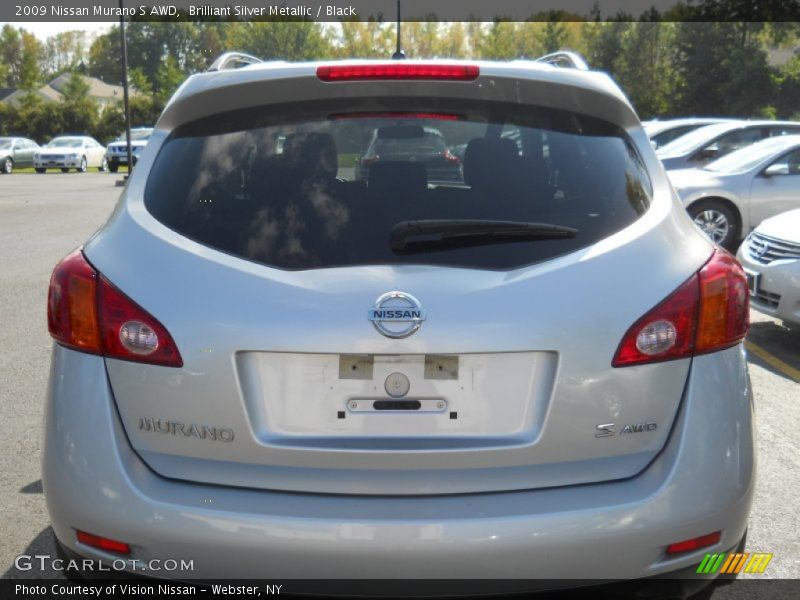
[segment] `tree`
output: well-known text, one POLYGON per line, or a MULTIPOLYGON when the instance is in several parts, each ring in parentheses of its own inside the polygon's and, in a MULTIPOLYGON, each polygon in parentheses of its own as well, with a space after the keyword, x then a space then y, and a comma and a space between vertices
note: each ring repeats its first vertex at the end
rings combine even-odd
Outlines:
POLYGON ((692 114, 748 116, 758 113, 760 109, 771 102, 771 84, 765 51, 756 40, 747 40, 743 46, 740 32, 732 23, 703 22, 699 23, 683 23, 677 30, 675 39, 677 87, 670 111, 680 114, 692 114))
POLYGON ((542 48, 544 54, 555 52, 566 47, 567 32, 564 23, 554 20, 548 20, 544 25, 540 35, 540 41, 542 48))
POLYGON ((674 103, 674 92, 678 79, 674 69, 675 57, 673 53, 675 23, 665 23, 656 20, 632 23, 625 31, 621 41, 620 55, 614 63, 614 70, 619 82, 642 118, 664 115, 668 115, 674 103))
POLYGON ((228 33, 229 46, 238 48, 266 60, 286 60, 291 61, 310 60, 328 57, 333 54, 329 38, 324 34, 320 23, 304 21, 270 21, 266 22, 245 22, 233 24, 228 33))
POLYGON ((84 31, 67 31, 55 35, 48 38, 44 46, 43 69, 47 74, 48 78, 54 77, 64 72, 77 70, 86 58, 86 35, 84 31))
POLYGON ((331 51, 332 57, 344 58, 348 57, 357 58, 365 58, 379 56, 387 56, 391 54, 395 46, 394 29, 382 23, 375 21, 343 21, 339 26, 331 51))
POLYGON ((88 53, 88 74, 110 84, 117 85, 121 83, 122 77, 122 68, 120 56, 119 27, 114 27, 111 32, 97 37, 90 46, 88 53))
POLYGON ((89 96, 90 86, 84 77, 73 72, 62 89, 62 101, 63 125, 65 130, 76 133, 91 132, 95 127, 98 117, 99 108, 97 102, 89 96))
POLYGON ((516 34, 517 24, 513 22, 499 20, 492 23, 485 35, 481 37, 478 44, 477 51, 477 56, 488 59, 509 59, 518 56, 518 49, 516 43, 516 34))
POLYGON ((169 56, 159 65, 155 78, 155 83, 154 88, 156 100, 163 105, 167 102, 172 95, 186 78, 185 73, 178 67, 177 62, 173 57, 169 56))
POLYGON ((23 30, 21 34, 22 49, 19 76, 19 88, 26 90, 33 90, 42 83, 43 73, 40 65, 43 54, 43 47, 41 43, 33 34, 23 30))
POLYGON ((4 77, 0 82, 3 86, 10 87, 18 87, 20 83, 20 77, 22 57, 22 44, 20 32, 21 31, 6 23, 0 32, 0 65, 3 65, 4 77))

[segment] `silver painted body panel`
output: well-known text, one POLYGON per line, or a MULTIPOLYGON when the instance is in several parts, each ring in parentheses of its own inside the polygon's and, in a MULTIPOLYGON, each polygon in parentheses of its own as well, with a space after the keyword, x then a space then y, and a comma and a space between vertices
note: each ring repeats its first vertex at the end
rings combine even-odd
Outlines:
MULTIPOLYGON (((108 360, 109 374, 127 435, 148 464, 164 476, 223 484, 314 492, 416 494, 521 489, 623 478, 638 474, 663 446, 677 410, 690 361, 684 360, 618 370, 609 365, 626 329, 702 266, 713 249, 680 209, 656 157, 629 104, 605 75, 514 63, 487 63, 475 83, 405 82, 354 83, 338 87, 318 81, 312 64, 256 67, 189 78, 160 119, 111 221, 86 245, 85 255, 106 277, 167 326, 183 355, 184 367, 179 370, 108 360), (391 96, 431 94, 560 106, 606 118, 627 128, 650 173, 654 190, 652 206, 637 222, 594 245, 529 267, 504 271, 415 266, 365 266, 288 272, 249 262, 196 243, 165 227, 146 211, 143 200, 146 176, 167 134, 165 129, 217 109, 326 97, 339 91, 352 95, 391 96), (345 396, 336 397, 323 406, 312 403, 305 435, 289 443, 265 433, 241 367, 240 354, 269 352, 305 354, 456 355, 507 353, 548 353, 554 356, 553 385, 539 385, 530 401, 537 420, 525 437, 511 431, 487 440, 480 430, 462 431, 461 447, 425 440, 432 420, 451 428, 447 415, 410 415, 404 450, 386 446, 383 424, 372 431, 361 429, 333 445, 325 441, 343 428, 335 413, 344 408, 345 396), (419 298, 430 316, 418 332, 406 339, 387 339, 377 333, 364 315, 378 296, 390 290, 403 290, 419 298), (227 445, 138 429, 143 417, 233 429, 236 439, 227 445), (657 423, 657 430, 602 441, 593 437, 597 423, 657 423), (323 408, 327 419, 309 425, 323 408)), ((501 398, 485 395, 472 413, 503 410, 501 398)), ((491 384, 497 386, 508 376, 497 369, 491 384)), ((451 392, 451 410, 464 413, 451 392)), ((291 394, 282 401, 304 402, 291 394)), ((419 377, 411 387, 425 384, 419 377)))
POLYGON ((696 358, 618 369, 610 367, 615 350, 629 326, 688 279, 708 260, 713 248, 684 212, 631 106, 607 76, 516 61, 508 64, 483 63, 476 82, 363 82, 336 86, 315 79, 315 64, 257 66, 190 77, 164 111, 109 222, 87 244, 84 252, 95 268, 167 327, 183 356, 183 368, 165 368, 103 358, 55 347, 47 401, 43 481, 54 529, 60 541, 81 555, 112 558, 75 542, 74 528, 128 542, 137 559, 180 557, 195 560, 197 577, 327 577, 630 578, 664 573, 698 563, 703 551, 667 560, 664 553, 670 543, 720 530, 723 538, 711 551, 734 547, 746 529, 755 476, 751 395, 742 346, 696 358), (653 204, 639 220, 602 241, 554 259, 508 271, 388 264, 289 272, 249 262, 189 240, 159 223, 144 207, 146 177, 172 128, 220 110, 334 97, 395 97, 404 95, 453 97, 557 107, 599 117, 627 130, 652 180, 653 204), (398 370, 408 377, 413 394, 446 402, 445 413, 336 416, 350 400, 383 388, 383 377, 398 370), (418 297, 428 317, 416 333, 400 340, 381 336, 366 317, 377 297, 395 289, 418 297), (235 431, 230 442, 140 429, 143 417, 235 431), (340 355, 373 355, 373 379, 348 381, 336 376, 340 355), (422 364, 430 356, 457 357, 458 372, 452 380, 430 380, 422 364), (597 424, 654 422, 657 428, 630 436, 595 437, 597 424), (455 409, 459 420, 442 419, 455 409))
POLYGON ((195 560, 195 573, 175 573, 175 577, 310 578, 316 577, 455 578, 631 578, 664 573, 699 563, 704 553, 731 549, 744 534, 754 489, 755 464, 752 400, 742 346, 694 359, 677 421, 663 452, 638 476, 622 481, 520 492, 414 497, 365 497, 288 493, 191 484, 165 479, 154 474, 130 448, 115 408, 102 358, 55 347, 46 406, 43 486, 57 539, 79 554, 111 561, 114 557, 75 542, 74 527, 131 543, 136 560, 182 558, 195 560), (663 552, 669 543, 722 529, 721 543, 714 547, 667 560, 663 552))

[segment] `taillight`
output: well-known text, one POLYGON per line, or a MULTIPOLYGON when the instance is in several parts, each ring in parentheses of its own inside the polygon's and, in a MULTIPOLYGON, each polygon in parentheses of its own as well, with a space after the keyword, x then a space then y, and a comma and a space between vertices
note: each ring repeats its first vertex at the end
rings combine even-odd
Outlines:
POLYGON ((51 279, 48 297, 48 325, 51 336, 62 345, 79 350, 112 358, 175 367, 182 367, 182 359, 170 334, 160 322, 110 283, 89 264, 80 250, 69 255, 56 266, 51 279))
POLYGON ((718 249, 701 269, 693 275, 674 292, 630 327, 619 346, 612 363, 613 367, 620 367, 678 359, 728 348, 740 342, 746 335, 749 328, 749 299, 744 271, 735 258, 723 250, 718 249))
POLYGON ((108 357, 160 365, 178 367, 182 366, 182 359, 174 342, 164 326, 100 275, 98 297, 103 353, 108 357))
POLYGON ((699 272, 700 285, 700 303, 695 354, 707 353, 732 346, 744 339, 749 329, 749 295, 746 276, 741 266, 735 258, 726 252, 717 251, 713 257, 699 272))
POLYGON ((48 326, 51 336, 65 346, 92 353, 102 353, 97 312, 97 273, 85 259, 80 251, 75 251, 62 260, 55 268, 51 277, 48 295, 48 326))
POLYGON ((469 81, 475 80, 479 74, 479 67, 474 65, 423 64, 404 63, 389 63, 385 64, 328 65, 318 66, 316 73, 318 78, 322 81, 331 82, 367 80, 436 80, 469 81))

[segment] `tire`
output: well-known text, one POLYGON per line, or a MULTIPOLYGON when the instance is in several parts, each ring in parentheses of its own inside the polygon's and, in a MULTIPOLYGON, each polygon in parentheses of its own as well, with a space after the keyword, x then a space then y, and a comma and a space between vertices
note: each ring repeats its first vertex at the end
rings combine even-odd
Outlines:
POLYGON ((13 161, 10 157, 6 157, 3 161, 0 170, 2 173, 10 175, 13 171, 13 161))
POLYGON ((740 224, 739 217, 732 208, 725 203, 717 200, 708 200, 695 203, 688 208, 689 215, 705 234, 719 245, 731 251, 735 251, 739 238, 740 224))
POLYGON ((35 168, 35 172, 39 174, 43 174, 46 172, 46 168, 35 168))
POLYGON ((88 163, 86 157, 82 157, 80 165, 77 170, 78 172, 83 173, 87 172, 88 168, 88 163))
POLYGON ((69 172, 69 168, 61 168, 62 173, 67 173, 69 172))
POLYGON ((109 167, 108 159, 104 157, 100 166, 98 169, 101 173, 102 172, 108 171, 109 167))
POLYGON ((118 163, 108 164, 108 168, 111 173, 115 173, 118 171, 119 167, 118 163))

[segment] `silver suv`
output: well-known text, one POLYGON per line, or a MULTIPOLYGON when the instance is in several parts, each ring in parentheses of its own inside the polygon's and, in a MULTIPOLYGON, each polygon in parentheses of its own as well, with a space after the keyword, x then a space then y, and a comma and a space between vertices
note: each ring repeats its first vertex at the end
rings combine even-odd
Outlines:
POLYGON ((452 62, 408 60, 256 65, 195 75, 186 82, 164 110, 109 223, 55 268, 49 293, 49 329, 55 340, 47 408, 43 482, 55 533, 65 552, 135 566, 156 559, 192 559, 196 571, 172 577, 271 578, 640 578, 696 569, 705 555, 742 547, 754 486, 752 401, 742 341, 748 328, 748 293, 742 267, 695 228, 674 193, 633 109, 616 85, 604 74, 542 62, 452 62), (434 127, 452 144, 466 144, 460 180, 431 180, 422 161, 375 160, 364 181, 355 178, 355 160, 365 155, 376 129, 411 139, 434 127))

